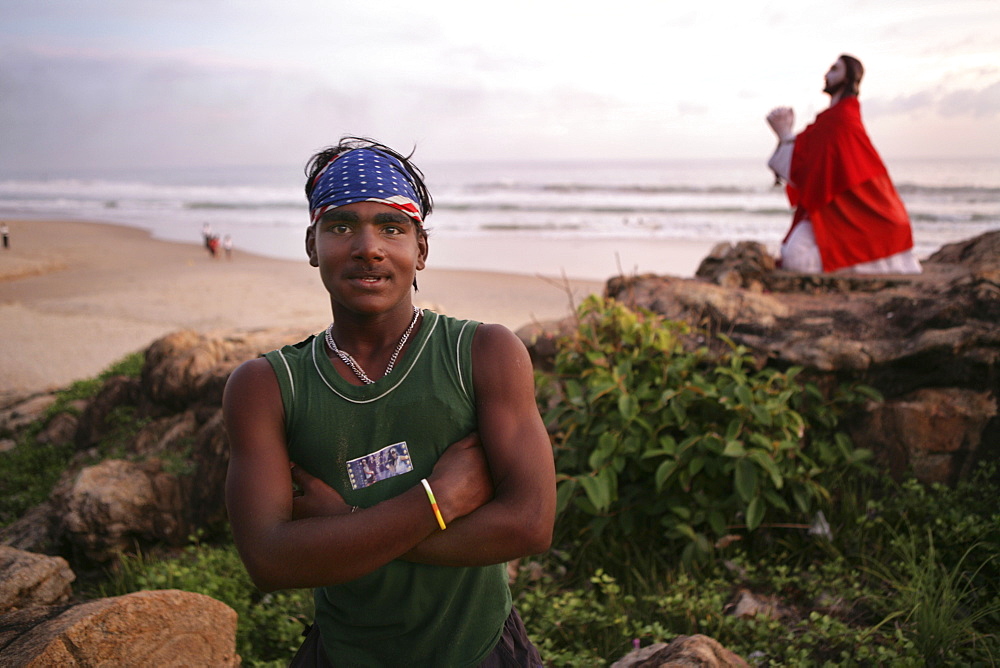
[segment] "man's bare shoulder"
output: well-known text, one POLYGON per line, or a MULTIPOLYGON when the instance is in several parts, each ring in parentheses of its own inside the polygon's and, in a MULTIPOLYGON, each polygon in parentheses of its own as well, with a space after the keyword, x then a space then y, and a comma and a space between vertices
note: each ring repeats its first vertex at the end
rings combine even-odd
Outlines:
POLYGON ((265 357, 257 357, 246 361, 239 365, 231 374, 226 387, 235 385, 240 386, 248 384, 254 385, 260 383, 276 382, 276 376, 270 363, 265 357))
POLYGON ((533 388, 534 376, 530 356, 524 343, 508 328, 499 324, 484 324, 477 328, 472 347, 474 381, 478 392, 495 390, 512 397, 508 393, 517 388, 533 388))
POLYGON ((504 353, 512 353, 527 350, 517 335, 504 325, 492 323, 482 323, 476 330, 473 345, 473 354, 476 355, 480 352, 487 352, 491 354, 504 353))
POLYGON ((279 408, 281 404, 280 391, 276 374, 267 359, 262 357, 258 357, 242 363, 232 372, 226 384, 223 399, 223 408, 226 413, 230 414, 245 406, 254 406, 260 408, 276 402, 279 408))

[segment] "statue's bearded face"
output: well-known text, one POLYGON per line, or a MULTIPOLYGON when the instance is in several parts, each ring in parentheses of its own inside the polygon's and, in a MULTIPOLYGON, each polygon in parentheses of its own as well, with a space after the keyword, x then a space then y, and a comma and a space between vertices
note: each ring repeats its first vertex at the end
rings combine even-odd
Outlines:
POLYGON ((830 68, 825 76, 825 83, 824 92, 828 94, 833 95, 840 91, 845 84, 847 73, 847 69, 846 65, 842 59, 838 59, 830 68))

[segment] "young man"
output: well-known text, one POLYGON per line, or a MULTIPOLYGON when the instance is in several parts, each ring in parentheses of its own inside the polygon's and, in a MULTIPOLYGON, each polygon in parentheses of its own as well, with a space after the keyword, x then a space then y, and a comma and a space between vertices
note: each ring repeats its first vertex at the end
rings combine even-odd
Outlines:
POLYGON ((850 55, 841 55, 826 74, 824 92, 830 96, 830 107, 799 135, 793 135, 794 114, 791 108, 779 107, 769 113, 767 121, 779 139, 779 144, 768 164, 779 179, 787 183, 789 199, 796 209, 792 225, 781 246, 782 267, 788 270, 813 273, 840 271, 858 273, 920 273, 921 267, 913 252, 912 232, 908 215, 877 152, 869 139, 862 123, 858 98, 860 82, 864 71, 860 61, 850 55))
POLYGON ((306 250, 330 297, 333 322, 325 332, 243 364, 231 376, 223 399, 231 452, 226 501, 236 545, 253 580, 261 590, 315 587, 316 623, 296 659, 299 665, 368 666, 517 666, 541 664, 511 603, 504 562, 549 548, 555 509, 554 467, 550 443, 535 404, 532 367, 525 346, 505 327, 452 319, 412 306, 412 289, 429 253, 424 221, 433 206, 420 172, 404 156, 370 140, 347 138, 311 159, 306 187, 312 221, 306 235, 306 250))

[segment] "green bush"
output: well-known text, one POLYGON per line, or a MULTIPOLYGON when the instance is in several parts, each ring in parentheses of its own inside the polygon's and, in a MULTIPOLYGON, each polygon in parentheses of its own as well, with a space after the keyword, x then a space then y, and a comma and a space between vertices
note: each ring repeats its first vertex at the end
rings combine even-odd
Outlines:
MULTIPOLYGON (((845 485, 837 508, 831 509, 832 540, 781 547, 773 542, 757 558, 740 549, 692 573, 640 558, 644 546, 634 548, 628 569, 615 568, 628 578, 615 578, 599 567, 583 571, 577 543, 563 544, 523 570, 514 588, 515 600, 529 633, 551 666, 607 665, 628 653, 634 643, 668 642, 680 634, 704 633, 757 666, 992 666, 1000 660, 1000 517, 995 501, 1000 495, 1000 478, 996 464, 986 464, 954 488, 907 481, 897 485, 886 479, 845 485), (732 615, 733 594, 741 588, 776 599, 790 611, 784 619, 738 618, 732 615), (858 507, 866 510, 859 518, 845 515, 858 507), (548 573, 544 578, 528 579, 527 573, 548 573)), ((605 543, 607 549, 599 563, 613 563, 622 549, 605 543)))
POLYGON ((640 535, 664 546, 681 545, 683 562, 689 565, 710 555, 718 541, 728 542, 735 532, 753 531, 766 523, 807 522, 830 500, 829 486, 869 457, 868 451, 854 449, 846 436, 835 431, 840 411, 875 392, 864 388, 841 388, 831 400, 824 397, 813 385, 798 383, 799 370, 757 369, 749 351, 720 335, 729 352, 717 358, 704 346, 688 353, 683 344, 693 336, 688 326, 643 310, 634 311, 617 302, 592 296, 579 307, 579 330, 559 343, 554 374, 539 375, 540 402, 551 407, 544 418, 554 431, 559 513, 582 515, 584 528, 595 540, 610 531, 602 545, 618 542, 618 538, 640 535))

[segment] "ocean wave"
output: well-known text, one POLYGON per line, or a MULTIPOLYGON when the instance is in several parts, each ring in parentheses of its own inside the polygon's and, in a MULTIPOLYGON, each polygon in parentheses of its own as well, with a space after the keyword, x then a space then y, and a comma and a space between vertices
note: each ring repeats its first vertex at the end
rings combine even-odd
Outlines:
POLYGON ((436 201, 435 211, 464 212, 474 212, 478 214, 500 213, 539 214, 595 214, 631 216, 638 215, 732 214, 763 215, 767 216, 789 214, 791 210, 787 207, 745 206, 730 206, 715 204, 696 206, 625 205, 580 204, 566 203, 541 204, 537 203, 521 204, 511 202, 503 203, 456 203, 445 201, 436 201))
POLYGON ((527 183, 491 182, 463 186, 463 189, 473 193, 485 193, 492 192, 509 194, 520 193, 601 194, 664 195, 691 194, 726 195, 755 194, 761 192, 763 188, 746 187, 731 185, 709 185, 701 186, 662 184, 620 184, 566 183, 527 183))
POLYGON ((213 201, 191 201, 182 203, 183 208, 191 210, 288 210, 301 211, 305 209, 304 204, 300 202, 281 202, 263 201, 259 202, 213 201))
POLYGON ((934 198, 946 197, 953 200, 975 203, 990 202, 1000 202, 1000 187, 970 186, 966 185, 955 186, 922 185, 910 183, 896 183, 896 189, 902 197, 907 195, 934 198))

